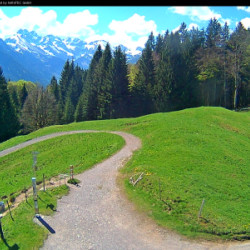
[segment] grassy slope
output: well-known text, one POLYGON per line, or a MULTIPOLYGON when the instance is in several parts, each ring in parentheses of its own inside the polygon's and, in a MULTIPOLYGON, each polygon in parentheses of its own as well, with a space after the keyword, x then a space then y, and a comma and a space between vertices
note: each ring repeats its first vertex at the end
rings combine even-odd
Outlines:
POLYGON ((74 123, 67 125, 49 127, 35 132, 29 135, 12 139, 0 145, 0 150, 34 137, 54 132, 81 129, 114 130, 126 131, 142 138, 143 148, 137 152, 133 158, 122 171, 124 175, 126 190, 130 198, 136 203, 138 207, 145 211, 160 224, 168 227, 188 236, 197 236, 210 237, 216 235, 225 238, 248 238, 250 234, 249 191, 250 176, 249 139, 250 132, 249 127, 249 113, 237 113, 221 108, 202 107, 194 109, 188 109, 176 112, 152 114, 144 117, 90 122, 74 123), (142 172, 147 173, 134 189, 128 182, 129 177, 142 172), (197 217, 202 200, 206 201, 202 213, 202 217, 198 222, 197 217), (159 193, 159 182, 161 191, 161 200, 159 193))
MULTIPOLYGON (((32 165, 32 151, 38 151, 38 169, 36 173, 37 181, 42 180, 42 174, 44 173, 47 180, 51 177, 63 173, 69 174, 69 165, 74 164, 74 174, 82 172, 88 168, 101 161, 114 153, 123 146, 125 142, 120 136, 106 133, 100 133, 96 134, 81 134, 67 135, 47 140, 27 147, 4 157, 0 157, 0 197, 7 195, 9 200, 9 194, 14 193, 14 196, 19 194, 22 189, 31 185, 31 177, 34 176, 32 165)), ((12 212, 13 221, 9 214, 2 219, 2 222, 5 241, 0 240, 0 249, 38 249, 42 244, 48 233, 46 229, 33 223, 34 211, 34 202, 30 197, 27 204, 25 201, 12 212)), ((62 196, 68 193, 68 186, 64 186, 44 192, 40 192, 38 201, 40 213, 44 215, 50 215, 56 207, 57 199, 62 196)), ((7 203, 5 199, 6 208, 7 203)))
MULTIPOLYGON (((2 225, 4 234, 5 242, 2 240, 0 240, 0 249, 2 250, 9 249, 36 250, 43 245, 44 240, 48 234, 48 230, 44 227, 38 225, 33 222, 34 214, 34 204, 33 199, 31 196, 27 201, 20 204, 16 209, 12 211, 13 221, 10 216, 5 216, 2 220, 2 225)), ((57 205, 57 200, 63 196, 68 194, 69 190, 68 186, 62 184, 62 186, 48 190, 45 192, 41 191, 38 193, 39 197, 39 212, 44 215, 52 215, 56 209, 57 205)))
POLYGON ((67 135, 51 139, 32 145, 6 156, 0 158, 0 179, 1 187, 5 187, 0 189, 0 197, 4 196, 8 196, 13 193, 20 191, 25 187, 31 186, 31 177, 34 176, 32 155, 32 151, 38 151, 39 153, 37 157, 37 169, 36 173, 37 181, 42 181, 43 174, 45 174, 45 178, 48 179, 59 174, 70 174, 69 166, 74 164, 74 173, 76 174, 82 172, 97 163, 111 155, 123 146, 125 142, 120 136, 104 133, 100 133, 96 134, 81 134, 67 135))

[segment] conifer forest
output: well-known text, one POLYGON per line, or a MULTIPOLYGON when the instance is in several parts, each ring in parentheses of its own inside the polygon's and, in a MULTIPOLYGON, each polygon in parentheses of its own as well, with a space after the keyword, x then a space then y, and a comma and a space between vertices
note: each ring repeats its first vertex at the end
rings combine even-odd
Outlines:
POLYGON ((119 45, 112 53, 109 42, 103 50, 99 45, 87 70, 83 70, 71 60, 66 61, 59 80, 53 76, 47 87, 42 87, 38 84, 28 83, 18 87, 7 82, 4 76, 4 72, 0 71, 0 141, 6 140, 14 136, 27 133, 49 125, 60 124, 90 120, 109 119, 128 117, 135 117, 157 112, 166 112, 201 106, 219 106, 234 110, 238 110, 249 106, 250 100, 250 29, 245 29, 240 21, 234 31, 230 31, 226 22, 223 26, 215 18, 210 20, 208 27, 201 29, 195 28, 188 30, 185 23, 182 23, 178 31, 174 33, 167 30, 164 35, 160 34, 155 37, 152 32, 149 36, 140 58, 136 64, 128 64, 125 53, 119 45))

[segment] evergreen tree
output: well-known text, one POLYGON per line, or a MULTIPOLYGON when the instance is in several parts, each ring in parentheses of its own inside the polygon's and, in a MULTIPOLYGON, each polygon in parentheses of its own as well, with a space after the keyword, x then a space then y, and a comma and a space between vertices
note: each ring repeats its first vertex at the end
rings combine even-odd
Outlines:
POLYGON ((231 107, 230 106, 229 97, 229 92, 230 91, 229 84, 229 71, 228 69, 230 68, 229 63, 229 59, 228 44, 230 36, 229 27, 226 21, 223 28, 222 27, 221 42, 221 46, 223 57, 223 82, 224 80, 223 89, 223 96, 224 94, 223 102, 224 100, 223 106, 227 108, 231 107))
POLYGON ((7 88, 7 83, 3 75, 3 72, 0 66, 0 117, 0 142, 8 139, 16 135, 19 129, 19 124, 17 116, 15 112, 15 110, 11 102, 9 94, 7 88))
POLYGON ((60 97, 62 98, 62 102, 64 105, 66 101, 68 88, 70 84, 70 82, 74 74, 74 64, 73 59, 71 63, 67 60, 64 66, 62 71, 61 76, 59 83, 60 87, 60 97))
POLYGON ((92 59, 87 73, 85 87, 83 91, 84 96, 85 96, 84 100, 82 104, 85 108, 85 119, 88 120, 95 120, 97 117, 97 100, 98 88, 97 83, 94 79, 98 64, 102 56, 102 50, 100 45, 98 45, 98 47, 92 59))
POLYGON ((57 82, 57 80, 55 76, 53 76, 51 80, 49 85, 48 86, 48 91, 53 94, 57 102, 59 101, 60 97, 59 86, 57 82))
POLYGON ((65 124, 70 123, 74 121, 74 117, 75 109, 73 104, 72 103, 70 96, 69 96, 66 101, 64 112, 64 122, 67 123, 65 124))
POLYGON ((220 24, 217 19, 213 18, 215 19, 211 19, 206 30, 205 38, 206 36, 205 46, 198 51, 197 55, 198 61, 197 59, 199 69, 198 78, 201 83, 202 81, 202 87, 203 105, 221 105, 222 101, 223 83, 224 74, 223 76, 223 60, 222 39, 221 35, 222 33, 222 29, 220 24))
POLYGON ((111 95, 111 84, 109 80, 108 81, 108 77, 110 73, 110 65, 112 57, 110 45, 111 44, 107 43, 104 50, 101 58, 96 68, 95 74, 94 77, 94 84, 96 85, 97 91, 97 115, 96 119, 105 119, 110 118, 110 105, 112 96, 111 95))
POLYGON ((155 38, 153 34, 153 32, 151 32, 146 43, 146 48, 147 46, 151 48, 152 51, 156 50, 155 49, 156 43, 155 42, 155 38))
POLYGON ((87 98, 86 93, 83 93, 80 97, 77 104, 74 116, 75 121, 78 122, 86 120, 86 107, 87 109, 85 99, 87 98))
POLYGON ((25 84, 23 84, 20 94, 20 100, 21 108, 23 108, 23 106, 28 95, 28 92, 26 88, 25 84))
POLYGON ((111 109, 110 107, 111 113, 111 118, 125 117, 129 115, 129 93, 128 84, 129 86, 128 77, 128 71, 126 57, 125 53, 123 53, 120 46, 118 46, 115 51, 114 53, 114 57, 112 61, 110 72, 111 90, 111 109))
POLYGON ((243 77, 243 68, 244 57, 246 54, 247 47, 249 43, 249 40, 247 34, 248 31, 245 29, 241 22, 239 22, 235 30, 230 37, 229 46, 231 53, 231 59, 232 63, 231 72, 233 79, 234 77, 233 105, 234 109, 238 109, 239 108, 240 100, 240 91, 242 83, 243 77))
POLYGON ((20 111, 21 107, 21 105, 20 105, 18 97, 16 88, 12 88, 11 91, 9 91, 11 101, 14 107, 16 114, 18 115, 20 111))
POLYGON ((156 72, 156 83, 154 87, 154 101, 155 111, 158 112, 165 112, 169 110, 170 108, 170 95, 172 91, 173 87, 172 85, 173 81, 173 73, 172 66, 170 61, 170 57, 169 46, 166 46, 162 52, 161 55, 161 59, 157 67, 156 72))
POLYGON ((135 84, 132 95, 133 95, 133 104, 134 108, 138 111, 137 115, 141 115, 154 112, 153 105, 153 91, 155 83, 155 67, 153 58, 153 54, 151 44, 152 43, 148 42, 147 41, 145 49, 143 50, 141 58, 139 60, 139 71, 137 75, 136 74, 135 84))

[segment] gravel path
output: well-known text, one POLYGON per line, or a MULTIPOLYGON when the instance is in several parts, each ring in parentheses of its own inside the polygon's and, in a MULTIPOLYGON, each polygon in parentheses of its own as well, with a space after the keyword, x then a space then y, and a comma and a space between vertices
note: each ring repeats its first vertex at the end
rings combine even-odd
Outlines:
MULTIPOLYGON (((140 249, 144 250, 163 249, 228 249, 232 250, 237 249, 245 250, 250 249, 250 243, 238 243, 224 244, 205 242, 188 241, 185 238, 158 226, 148 217, 136 211, 132 203, 128 201, 116 184, 118 169, 124 165, 132 155, 134 151, 141 147, 141 141, 133 135, 122 132, 110 132, 122 136, 127 144, 117 153, 106 160, 81 174, 75 177, 81 180, 81 187, 72 187, 69 194, 58 201, 58 205, 57 212, 51 217, 43 217, 46 222, 55 230, 56 234, 50 234, 42 249, 51 249, 56 250, 69 249, 99 249, 116 250, 129 249, 133 250, 140 249)), ((58 136, 67 134, 93 132, 99 132, 90 130, 88 131, 76 131, 57 133, 42 137, 23 143, 19 148, 44 140, 58 136)), ((12 152, 14 152, 9 149, 4 151, 0 152, 0 156, 12 152)), ((16 146, 14 150, 18 150, 16 146)))

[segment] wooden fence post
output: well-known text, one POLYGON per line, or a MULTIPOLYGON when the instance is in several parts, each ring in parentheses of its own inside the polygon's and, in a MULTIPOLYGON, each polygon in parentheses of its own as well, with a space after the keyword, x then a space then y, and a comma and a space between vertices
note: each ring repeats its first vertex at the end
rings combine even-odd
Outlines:
POLYGON ((198 216, 198 220, 201 216, 202 210, 205 203, 205 199, 203 199, 200 209, 198 216))
POLYGON ((43 173, 43 191, 45 191, 45 175, 43 173))
POLYGON ((70 179, 73 179, 73 165, 70 165, 70 179))

